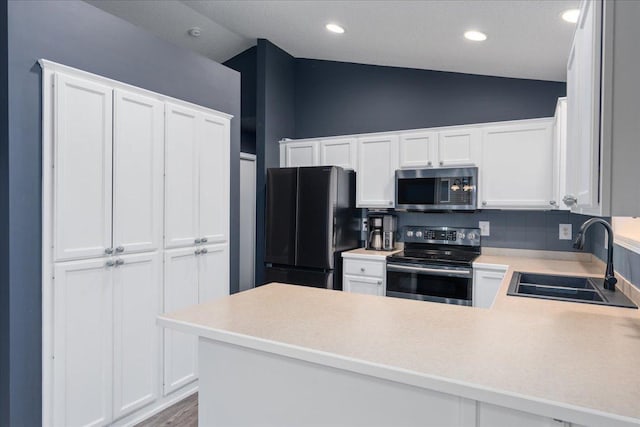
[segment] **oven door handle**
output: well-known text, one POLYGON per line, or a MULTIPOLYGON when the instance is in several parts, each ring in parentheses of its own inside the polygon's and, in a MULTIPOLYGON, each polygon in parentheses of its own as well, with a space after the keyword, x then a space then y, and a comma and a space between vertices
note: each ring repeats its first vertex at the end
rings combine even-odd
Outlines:
POLYGON ((464 269, 443 269, 423 267, 412 267, 400 265, 395 265, 387 264, 387 271, 403 272, 418 273, 418 274, 422 273, 433 274, 442 276, 457 277, 463 277, 468 278, 472 276, 472 271, 464 269))

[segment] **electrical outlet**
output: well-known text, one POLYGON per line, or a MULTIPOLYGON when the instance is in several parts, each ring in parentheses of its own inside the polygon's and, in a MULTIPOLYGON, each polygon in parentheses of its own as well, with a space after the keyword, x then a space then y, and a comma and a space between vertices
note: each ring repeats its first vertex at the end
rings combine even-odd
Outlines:
POLYGON ((562 240, 571 240, 572 238, 572 224, 559 224, 559 239, 562 240))
POLYGON ((483 236, 490 236, 490 222, 488 221, 479 221, 480 235, 483 236))
POLYGON ((362 218, 361 230, 364 232, 367 232, 368 230, 368 222, 367 218, 362 218))
POLYGON ((608 237, 606 233, 604 236, 604 249, 608 249, 608 237))

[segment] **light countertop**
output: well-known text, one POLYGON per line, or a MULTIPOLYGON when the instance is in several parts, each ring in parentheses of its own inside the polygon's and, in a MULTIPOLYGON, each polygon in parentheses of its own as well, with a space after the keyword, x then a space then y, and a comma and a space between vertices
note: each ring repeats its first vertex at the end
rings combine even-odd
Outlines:
POLYGON ((343 258, 366 259, 373 259, 381 261, 385 259, 389 256, 402 251, 401 247, 392 251, 382 251, 370 250, 363 248, 358 248, 341 253, 343 258))
POLYGON ((476 263, 508 265, 508 269, 493 308, 485 309, 348 293, 293 285, 271 284, 159 317, 159 324, 210 338, 433 389, 491 403, 492 396, 507 397, 514 407, 520 401, 532 402, 551 416, 571 413, 574 419, 597 425, 621 423, 640 424, 640 314, 637 310, 509 296, 505 294, 513 271, 601 276, 604 270, 601 262, 577 261, 482 255, 476 263))

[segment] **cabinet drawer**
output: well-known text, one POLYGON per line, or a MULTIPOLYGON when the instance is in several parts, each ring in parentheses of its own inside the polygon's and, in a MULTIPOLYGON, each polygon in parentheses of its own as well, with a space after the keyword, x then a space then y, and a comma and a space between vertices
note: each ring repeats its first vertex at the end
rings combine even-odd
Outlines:
POLYGON ((344 273, 349 275, 368 276, 373 277, 384 278, 386 273, 385 268, 386 263, 383 261, 350 260, 350 259, 344 259, 344 273))

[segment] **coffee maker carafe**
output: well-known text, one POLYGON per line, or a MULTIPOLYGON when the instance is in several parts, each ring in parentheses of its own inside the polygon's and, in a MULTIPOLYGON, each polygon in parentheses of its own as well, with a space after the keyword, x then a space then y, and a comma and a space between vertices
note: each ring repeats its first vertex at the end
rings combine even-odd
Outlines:
POLYGON ((370 216, 368 220, 369 228, 369 233, 367 243, 367 249, 374 250, 382 250, 383 246, 383 220, 382 216, 370 216))

